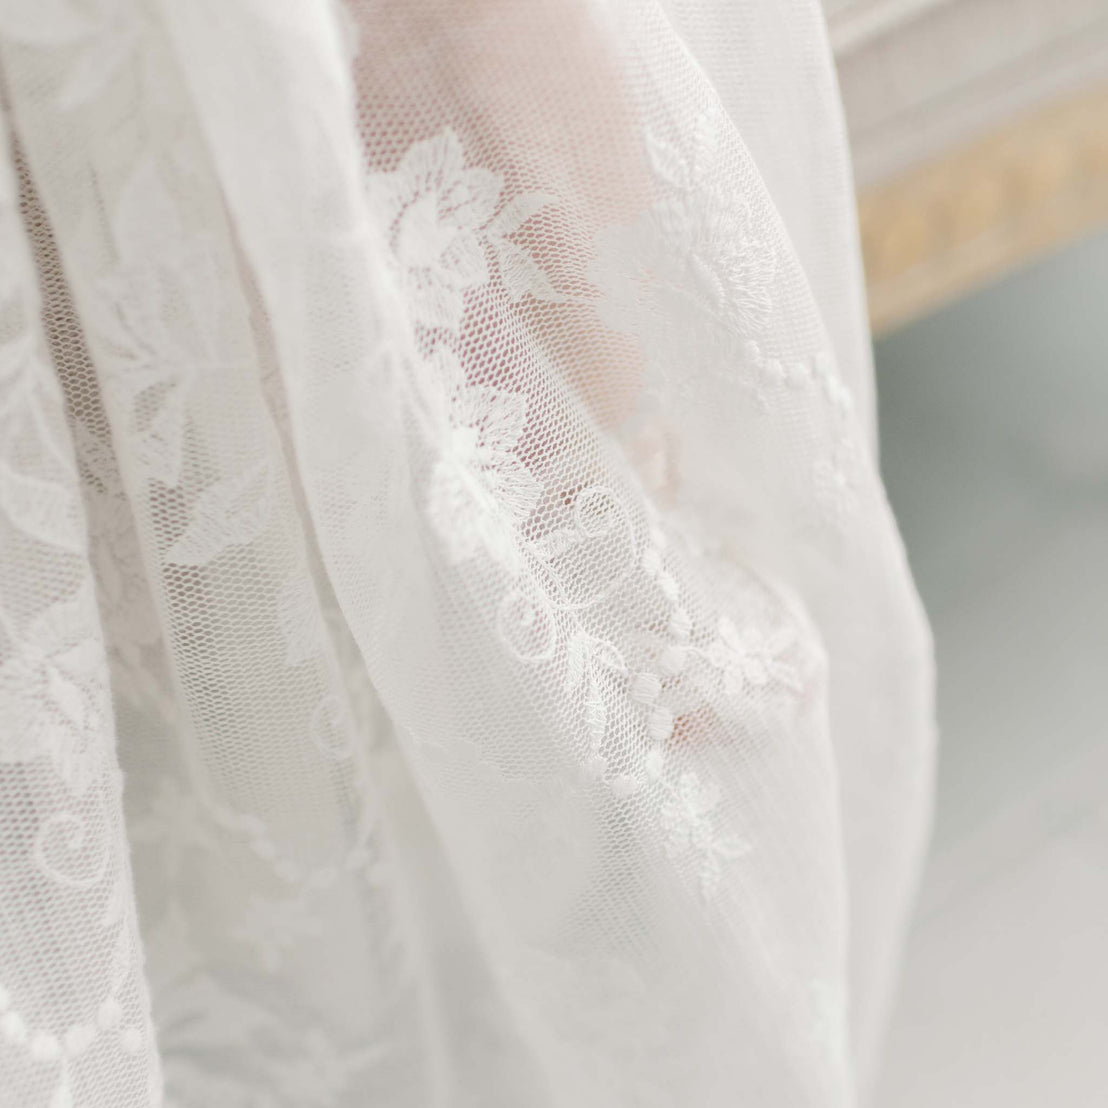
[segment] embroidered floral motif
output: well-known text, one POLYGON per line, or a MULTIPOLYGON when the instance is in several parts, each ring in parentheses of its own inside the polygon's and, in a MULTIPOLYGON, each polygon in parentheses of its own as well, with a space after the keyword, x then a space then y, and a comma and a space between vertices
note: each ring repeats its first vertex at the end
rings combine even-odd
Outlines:
POLYGON ((553 602, 559 608, 581 612, 595 607, 611 596, 636 568, 637 543, 631 518, 625 505, 611 488, 591 484, 573 496, 570 525, 552 528, 527 545, 532 568, 553 602))
POLYGON ((187 565, 204 565, 230 547, 248 544, 262 532, 268 523, 271 510, 272 489, 268 461, 264 459, 241 474, 219 481, 204 491, 196 500, 188 527, 166 552, 165 561, 187 565))
POLYGON ((557 302, 564 299, 554 288, 549 278, 527 252, 509 237, 516 232, 536 213, 557 201, 555 197, 541 193, 531 193, 518 196, 506 202, 486 228, 487 240, 497 260, 501 281, 506 292, 513 303, 520 301, 528 294, 539 300, 557 302))
POLYGON ((788 625, 768 630, 752 622, 745 624, 740 631, 728 615, 720 616, 718 624, 718 638, 705 652, 708 661, 723 674, 727 695, 735 696, 748 689, 760 689, 775 682, 793 691, 800 690, 801 680, 798 671, 785 657, 797 642, 794 629, 788 625))
POLYGON ((842 440, 830 456, 818 459, 813 466, 813 481, 816 497, 829 523, 838 530, 845 530, 858 510, 859 496, 856 450, 848 440, 842 440))
POLYGON ((146 159, 132 173, 117 204, 113 228, 120 257, 118 265, 98 283, 105 309, 96 315, 96 329, 109 354, 105 366, 107 382, 120 394, 131 417, 127 429, 135 460, 143 473, 175 488, 180 480, 188 398, 200 375, 227 369, 228 342, 219 325, 234 307, 238 297, 237 285, 231 282, 225 266, 205 237, 185 234, 179 208, 154 160, 146 159))
POLYGON ((80 505, 73 493, 53 481, 29 474, 21 473, 0 459, 0 508, 14 526, 28 536, 55 547, 77 553, 83 550, 85 539, 81 523, 80 505))
POLYGON ((726 187, 719 171, 719 121, 707 113, 699 118, 685 152, 654 133, 648 133, 646 147, 650 164, 662 192, 661 198, 632 224, 607 227, 596 236, 596 256, 588 275, 601 294, 597 309, 602 321, 613 329, 638 336, 648 363, 661 369, 678 365, 689 376, 693 366, 713 373, 748 362, 746 341, 763 331, 770 311, 769 287, 776 269, 776 255, 771 242, 754 222, 748 200, 739 191, 726 187))
POLYGON ((749 852, 751 846, 738 838, 719 835, 715 825, 715 812, 721 800, 720 788, 714 783, 702 784, 696 773, 688 771, 681 774, 676 786, 670 787, 662 809, 661 818, 666 835, 667 850, 672 857, 692 856, 696 861, 701 892, 706 901, 712 898, 722 878, 724 862, 740 857, 749 852))
MULTIPOLYGON (((636 524, 615 489, 591 484, 559 497, 572 518, 548 516, 535 534, 527 532, 544 490, 522 458, 528 426, 528 398, 521 393, 469 381, 455 353, 467 293, 492 283, 491 257, 508 298, 556 299, 558 293, 530 256, 510 238, 553 199, 536 193, 509 199, 494 216, 503 184, 495 175, 467 166, 459 143, 450 131, 411 147, 394 173, 374 175, 367 183, 376 206, 385 211, 393 254, 413 313, 422 357, 410 360, 417 422, 432 453, 425 503, 427 517, 453 565, 484 555, 512 577, 497 611, 497 628, 508 652, 529 666, 551 660, 564 640, 565 690, 580 701, 586 767, 621 802, 629 802, 653 779, 668 793, 662 832, 671 854, 696 858, 702 894, 710 899, 721 879, 723 862, 740 854, 742 846, 714 828, 719 789, 689 772, 670 780, 662 748, 675 727, 665 683, 679 679, 690 657, 690 620, 680 603, 680 586, 653 546, 640 555, 636 524), (654 661, 659 671, 629 667, 617 645, 586 631, 580 613, 599 607, 637 570, 655 583, 674 639, 654 661), (615 705, 630 717, 641 712, 644 736, 654 747, 615 769, 605 744, 615 705)), ((604 297, 598 309, 606 322, 644 337, 650 356, 670 364, 676 346, 683 364, 691 357, 740 360, 757 348, 748 335, 764 324, 775 255, 756 230, 745 202, 719 192, 717 137, 707 117, 698 124, 689 153, 651 136, 647 147, 664 196, 634 227, 614 228, 600 236, 594 275, 604 297)), ((740 636, 730 623, 722 634, 720 667, 740 682, 790 679, 787 664, 771 655, 784 641, 766 644, 740 636)), ((447 750, 427 752, 458 770, 469 748, 474 770, 505 786, 474 744, 461 738, 447 750)))
POLYGON ((64 888, 86 891, 97 887, 106 875, 111 856, 110 834, 102 804, 95 793, 90 793, 92 800, 82 805, 81 809, 56 813, 42 822, 35 837, 32 855, 39 871, 64 888))
POLYGON ((608 727, 608 685, 612 680, 624 677, 627 673, 627 666, 619 652, 611 643, 603 642, 579 630, 570 639, 566 648, 566 674, 564 686, 571 695, 583 690, 583 711, 590 742, 589 770, 597 777, 602 777, 609 767, 602 751, 608 727))
POLYGON ((558 628, 553 608, 548 599, 538 588, 517 585, 504 594, 497 609, 496 628, 502 643, 512 656, 525 663, 534 664, 553 658, 558 641, 558 628))
POLYGON ((532 258, 509 237, 552 199, 536 193, 515 197, 493 218, 503 187, 503 179, 486 169, 465 167, 464 153, 456 134, 449 128, 432 138, 412 144, 394 172, 371 175, 367 187, 388 222, 389 238, 406 296, 418 323, 429 328, 457 329, 462 320, 465 291, 487 284, 490 278, 486 247, 492 248, 506 293, 515 301, 529 293, 539 299, 556 299, 558 295, 532 258))
POLYGON ((100 746, 110 711, 103 657, 97 634, 98 616, 90 582, 74 594, 52 605, 32 620, 15 645, 15 652, 0 665, 0 718, 6 722, 0 730, 0 762, 24 762, 48 755, 59 775, 76 793, 82 793, 98 774, 106 751, 100 746))
POLYGON ((25 535, 54 548, 74 554, 84 554, 85 539, 80 502, 76 494, 72 458, 67 444, 59 441, 60 412, 54 407, 58 399, 46 383, 46 366, 35 334, 23 331, 0 346, 0 428, 4 450, 0 454, 0 511, 16 529, 25 535), (39 459, 38 473, 27 471, 28 458, 39 459))
POLYGON ((445 386, 448 399, 439 438, 440 453, 432 471, 428 489, 427 510, 430 521, 440 536, 451 563, 464 562, 483 550, 498 563, 513 570, 519 562, 519 526, 527 519, 539 499, 539 485, 515 453, 526 425, 527 405, 523 395, 463 384, 461 369, 452 353, 440 346, 432 357, 432 367, 445 386))
POLYGON ((342 1048, 324 1028, 294 1020, 272 1003, 271 989, 251 987, 251 975, 241 974, 235 986, 205 971, 201 957, 192 944, 186 919, 176 905, 164 916, 150 936, 149 950, 159 1048, 164 1061, 167 1102, 182 1108, 216 1105, 238 1108, 327 1108, 355 1088, 362 1092, 373 1085, 373 1073, 395 1058, 396 1045, 386 1026, 369 1046, 351 1049, 342 1048), (230 1068, 217 1063, 234 1050, 237 1064, 230 1068))

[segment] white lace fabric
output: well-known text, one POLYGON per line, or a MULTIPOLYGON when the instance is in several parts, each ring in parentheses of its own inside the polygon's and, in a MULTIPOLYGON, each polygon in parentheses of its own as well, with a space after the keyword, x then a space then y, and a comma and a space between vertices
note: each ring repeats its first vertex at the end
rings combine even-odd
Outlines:
POLYGON ((0 56, 7 128, 0 200, 0 1097, 2 1108, 331 1108, 335 1106, 853 1106, 868 1082, 926 823, 930 772, 930 646, 873 459, 872 388, 845 148, 820 13, 811 0, 749 0, 733 5, 600 0, 324 3, 320 0, 1 0, 0 56))

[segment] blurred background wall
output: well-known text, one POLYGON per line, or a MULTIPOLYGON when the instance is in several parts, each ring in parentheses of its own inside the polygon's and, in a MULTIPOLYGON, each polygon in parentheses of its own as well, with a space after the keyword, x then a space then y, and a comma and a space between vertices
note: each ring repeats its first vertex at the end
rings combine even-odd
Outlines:
POLYGON ((875 354, 884 478, 935 634, 941 738, 933 846, 908 950, 875 1108, 1105 1108, 1108 1104, 1108 229, 1108 0, 824 0, 853 153, 875 354))
POLYGON ((882 338, 876 343, 882 469, 937 641, 941 743, 934 841, 877 1102, 880 1108, 1099 1108, 1108 1104, 1108 232, 1101 232, 882 338))

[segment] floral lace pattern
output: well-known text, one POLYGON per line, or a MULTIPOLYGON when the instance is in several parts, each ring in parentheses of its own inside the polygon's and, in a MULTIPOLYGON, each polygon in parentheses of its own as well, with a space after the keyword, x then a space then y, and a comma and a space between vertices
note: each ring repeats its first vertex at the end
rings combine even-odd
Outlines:
MULTIPOLYGON (((369 195, 386 200, 394 265, 416 303, 417 338, 430 353, 416 363, 413 399, 436 457, 427 484, 426 515, 452 565, 484 555, 510 577, 499 608, 498 631, 503 645, 520 661, 534 666, 564 655, 562 689, 581 714, 583 767, 622 803, 648 787, 664 791, 660 825, 671 857, 695 856, 698 888, 706 901, 714 898, 726 865, 749 847, 715 828, 719 786, 669 764, 669 747, 677 716, 673 706, 708 678, 691 670, 706 666, 720 674, 725 695, 736 700, 769 687, 797 694, 804 680, 790 658, 798 633, 788 624, 771 630, 754 622, 740 629, 726 612, 717 616, 715 638, 703 646, 690 644, 695 630, 675 574, 665 567, 667 538, 656 525, 645 539, 637 534, 619 494, 599 485, 583 488, 568 500, 570 524, 531 524, 544 495, 541 481, 524 460, 529 400, 521 393, 470 382, 452 343, 459 344, 463 293, 477 291, 493 279, 485 258, 500 226, 516 227, 553 200, 549 196, 509 198, 494 222, 489 219, 504 187, 496 176, 466 166, 457 135, 446 132, 413 145, 394 172, 370 176, 369 195), (668 639, 632 665, 614 639, 589 630, 594 612, 601 619, 605 600, 634 572, 644 575, 660 593, 668 639), (630 760, 607 741, 609 719, 616 711, 640 715, 641 745, 630 760)), ((591 276, 602 290, 601 317, 611 326, 645 336, 659 361, 673 363, 673 343, 715 362, 731 349, 758 357, 750 341, 768 316, 767 285, 775 264, 769 244, 754 237, 745 203, 708 189, 716 141, 711 116, 700 119, 689 157, 655 136, 648 136, 649 159, 665 195, 638 224, 601 233, 591 276)), ((558 296, 547 278, 531 278, 526 291, 538 299, 558 296)), ((509 301, 519 300, 519 288, 500 274, 509 301)))
POLYGON ((148 0, 0 0, 0 62, 20 193, 0 190, 0 702, 0 832, 0 966, 0 1087, 30 1107, 335 1108, 345 1104, 626 1107, 724 1103, 748 1086, 794 1104, 849 1104, 848 1018, 871 1002, 844 969, 846 922, 871 921, 846 964, 876 965, 896 928, 865 897, 846 902, 858 850, 871 850, 905 786, 880 736, 917 737, 909 644, 911 608, 881 493, 802 258, 744 144, 734 109, 653 3, 454 10, 443 0, 396 6, 148 0), (878 758, 898 786, 849 824, 849 800, 878 758))
POLYGON ((749 363, 749 342, 762 332, 771 314, 770 284, 777 262, 773 247, 755 223, 748 201, 723 184, 717 170, 722 121, 713 112, 700 115, 687 141, 676 145, 652 130, 646 133, 646 154, 661 194, 654 206, 631 224, 606 228, 598 236, 590 277, 602 294, 598 310, 605 325, 638 336, 649 365, 663 372, 671 365, 695 365, 718 371, 719 366, 749 363))
POLYGON ((0 292, 0 538, 20 566, 0 606, 0 827, 19 844, 5 873, 0 940, 0 1045, 16 1061, 3 1063, 3 1087, 22 1101, 47 1089, 53 1108, 75 1108, 88 1057, 104 1051, 134 1075, 151 1034, 138 952, 137 924, 129 900, 128 856, 118 817, 119 782, 106 657, 89 563, 75 457, 66 437, 64 410, 39 330, 36 286, 17 208, 15 185, 5 164, 0 179, 0 253, 4 258, 0 292), (77 998, 62 1011, 43 1004, 37 972, 50 972, 50 940, 29 933, 14 921, 31 906, 47 915, 55 927, 78 927, 96 948, 95 988, 78 988, 82 976, 63 967, 61 979, 77 998))
POLYGON ((465 291, 485 285, 490 279, 489 256, 493 257, 500 281, 512 301, 529 294, 543 300, 558 300, 558 294, 534 260, 509 237, 553 198, 536 193, 513 197, 497 211, 503 188, 502 178, 486 169, 465 166, 464 154, 456 133, 448 128, 431 139, 413 143, 393 172, 370 175, 367 186, 372 200, 379 205, 390 231, 390 242, 397 271, 416 323, 424 327, 455 330, 462 321, 465 291))

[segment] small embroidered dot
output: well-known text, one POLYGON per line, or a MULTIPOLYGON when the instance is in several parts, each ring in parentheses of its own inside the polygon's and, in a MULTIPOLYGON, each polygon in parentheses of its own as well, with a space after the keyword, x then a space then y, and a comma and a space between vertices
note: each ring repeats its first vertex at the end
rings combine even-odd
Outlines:
POLYGON ((825 379, 834 377, 834 361, 830 354, 826 351, 820 351, 815 355, 814 362, 814 370, 817 375, 825 379))
POLYGON ((647 705, 653 704, 661 692, 661 682, 657 675, 647 672, 643 672, 636 675, 631 683, 630 694, 635 701, 647 705))
POLYGON ((682 642, 687 640, 691 634, 692 622, 689 613, 683 608, 676 608, 671 615, 668 626, 669 633, 682 642))
POLYGON ((7 1011, 0 1022, 0 1030, 9 1041, 16 1044, 21 1044, 27 1040, 27 1027, 22 1017, 16 1011, 7 1011))
POLYGON ((661 556, 659 552, 655 547, 651 546, 644 551, 641 564, 643 570, 648 576, 653 577, 661 571, 661 556))
POLYGON ((31 1040, 29 1048, 32 1056, 36 1061, 46 1062, 56 1059, 61 1053, 60 1043, 54 1035, 39 1031, 31 1040))
POLYGON ((658 576, 657 582, 659 587, 667 599, 672 602, 676 600, 679 594, 679 589, 676 581, 669 573, 663 573, 658 576))
POLYGON ((684 670, 687 660, 688 652, 686 647, 679 645, 669 645, 662 653, 659 659, 659 665, 663 673, 668 676, 676 676, 684 670))
POLYGON ((604 776, 608 768, 606 759, 596 753, 589 758, 587 765, 587 770, 592 777, 599 779, 604 776))
POLYGON ((652 780, 657 780, 661 777, 664 767, 664 756, 661 750, 656 749, 652 749, 647 755, 644 763, 644 767, 647 774, 652 780))
POLYGON ((667 544, 667 539, 665 534, 658 526, 652 526, 649 531, 648 536, 652 545, 659 550, 664 550, 667 544))
POLYGON ((64 1039, 66 1054, 75 1057, 83 1053, 93 1042, 97 1035, 96 1028, 89 1024, 78 1024, 69 1028, 64 1039))
POLYGON ((126 1052, 132 1054, 137 1054, 142 1049, 143 1043, 143 1039, 139 1030, 135 1026, 130 1026, 123 1029, 120 1038, 121 1045, 126 1052))
POLYGON ((122 1009, 117 997, 108 997, 101 1005, 97 1014, 97 1023, 102 1030, 109 1030, 118 1025, 122 1016, 122 1009))
POLYGON ((663 707, 657 707, 651 714, 648 724, 648 732, 652 740, 659 743, 666 741, 672 732, 674 723, 674 717, 671 711, 663 707))

